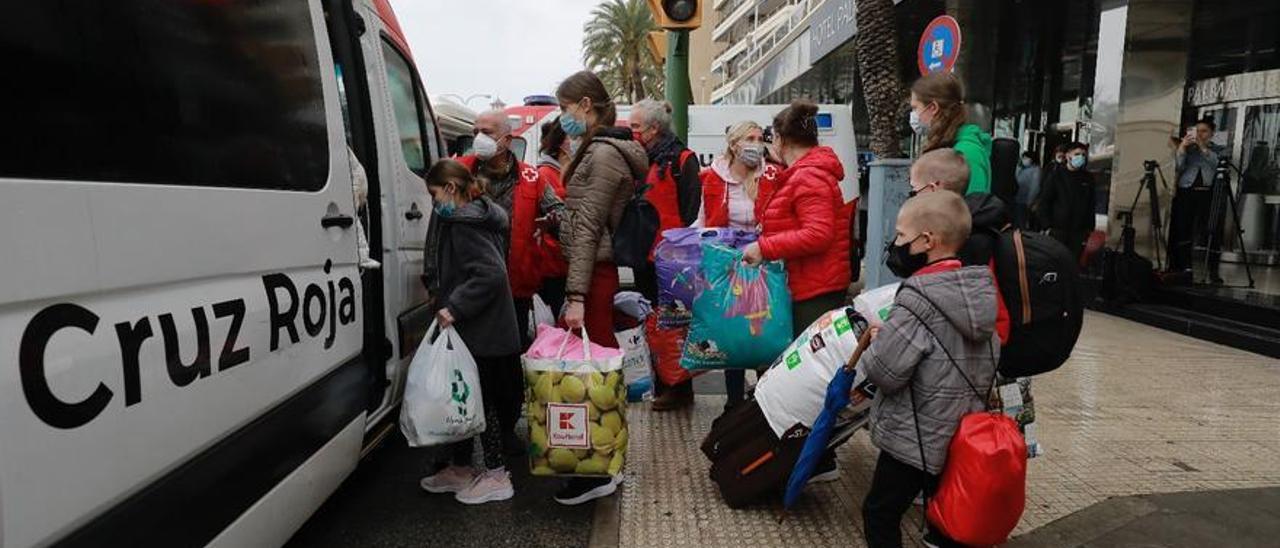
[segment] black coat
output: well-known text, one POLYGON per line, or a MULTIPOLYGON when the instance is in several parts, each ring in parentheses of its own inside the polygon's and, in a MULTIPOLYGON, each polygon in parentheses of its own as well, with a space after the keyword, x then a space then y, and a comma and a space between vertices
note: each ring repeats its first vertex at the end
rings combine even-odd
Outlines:
POLYGON ((1095 225, 1094 203, 1095 199, 1094 181, 1091 174, 1085 170, 1074 171, 1064 168, 1059 168, 1051 171, 1047 179, 1042 185, 1035 212, 1041 227, 1050 229, 1053 234, 1060 239, 1064 237, 1074 240, 1092 231, 1095 225))
POLYGON ((444 306, 454 316, 456 329, 474 357, 503 357, 518 354, 522 348, 504 254, 505 238, 509 231, 508 215, 486 196, 456 209, 449 217, 439 216, 436 254, 439 298, 434 303, 437 310, 444 306))

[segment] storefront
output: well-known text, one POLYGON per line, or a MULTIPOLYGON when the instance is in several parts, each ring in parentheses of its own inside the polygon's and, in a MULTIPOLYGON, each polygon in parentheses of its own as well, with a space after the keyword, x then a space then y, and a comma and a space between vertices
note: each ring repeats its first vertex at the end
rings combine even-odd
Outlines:
MULTIPOLYGON (((1262 322, 1280 347, 1280 155, 1280 31, 1280 3, 1245 0, 1088 0, 1050 3, 1037 0, 903 0, 896 5, 901 73, 905 83, 917 78, 916 45, 923 28, 936 16, 946 14, 958 19, 964 38, 956 73, 965 81, 972 121, 990 130, 995 138, 1009 138, 1048 161, 1056 144, 1079 140, 1090 147, 1089 167, 1097 182, 1097 212, 1113 248, 1119 245, 1122 214, 1131 214, 1139 254, 1163 263, 1166 245, 1152 228, 1150 202, 1140 190, 1147 162, 1155 161, 1168 184, 1159 188, 1160 227, 1167 236, 1169 206, 1176 184, 1175 143, 1197 119, 1212 118, 1220 128, 1215 140, 1225 148, 1231 163, 1230 184, 1236 208, 1223 207, 1223 285, 1210 285, 1203 242, 1196 250, 1195 286, 1166 288, 1184 293, 1171 301, 1211 314, 1246 306, 1263 307, 1262 322), (1186 294, 1217 300, 1195 304, 1186 294), (1234 226, 1244 230, 1237 239, 1234 226)), ((856 127, 865 134, 868 125, 859 87, 852 24, 846 33, 831 29, 827 19, 840 17, 853 0, 828 0, 813 11, 808 28, 752 77, 751 83, 725 98, 727 102, 784 103, 798 97, 853 104, 856 127)))

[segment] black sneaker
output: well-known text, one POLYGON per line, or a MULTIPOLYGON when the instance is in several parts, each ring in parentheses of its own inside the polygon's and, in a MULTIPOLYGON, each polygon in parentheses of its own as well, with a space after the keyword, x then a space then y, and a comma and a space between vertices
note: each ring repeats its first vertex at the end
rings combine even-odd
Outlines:
POLYGON ((579 505, 593 500, 611 495, 616 491, 618 483, 613 478, 570 478, 566 484, 554 497, 555 502, 565 505, 579 505))

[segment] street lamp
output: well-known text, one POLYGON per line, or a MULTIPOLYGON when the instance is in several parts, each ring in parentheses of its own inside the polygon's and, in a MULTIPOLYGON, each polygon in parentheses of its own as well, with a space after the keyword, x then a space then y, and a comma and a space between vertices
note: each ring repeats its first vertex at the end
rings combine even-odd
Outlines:
POLYGON ((465 98, 457 94, 449 93, 447 94, 443 94, 439 97, 445 98, 452 97, 457 99, 462 104, 469 107, 469 101, 476 99, 477 98, 490 99, 493 97, 488 94, 474 94, 465 98))

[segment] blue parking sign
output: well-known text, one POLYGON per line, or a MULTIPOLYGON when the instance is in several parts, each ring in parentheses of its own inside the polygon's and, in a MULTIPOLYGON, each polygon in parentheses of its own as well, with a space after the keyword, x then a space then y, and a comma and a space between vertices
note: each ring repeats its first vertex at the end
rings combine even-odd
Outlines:
POLYGON ((931 21, 922 34, 918 48, 918 66, 922 75, 943 71, 949 72, 953 70, 959 55, 961 43, 961 32, 957 21, 952 16, 942 15, 931 21))

